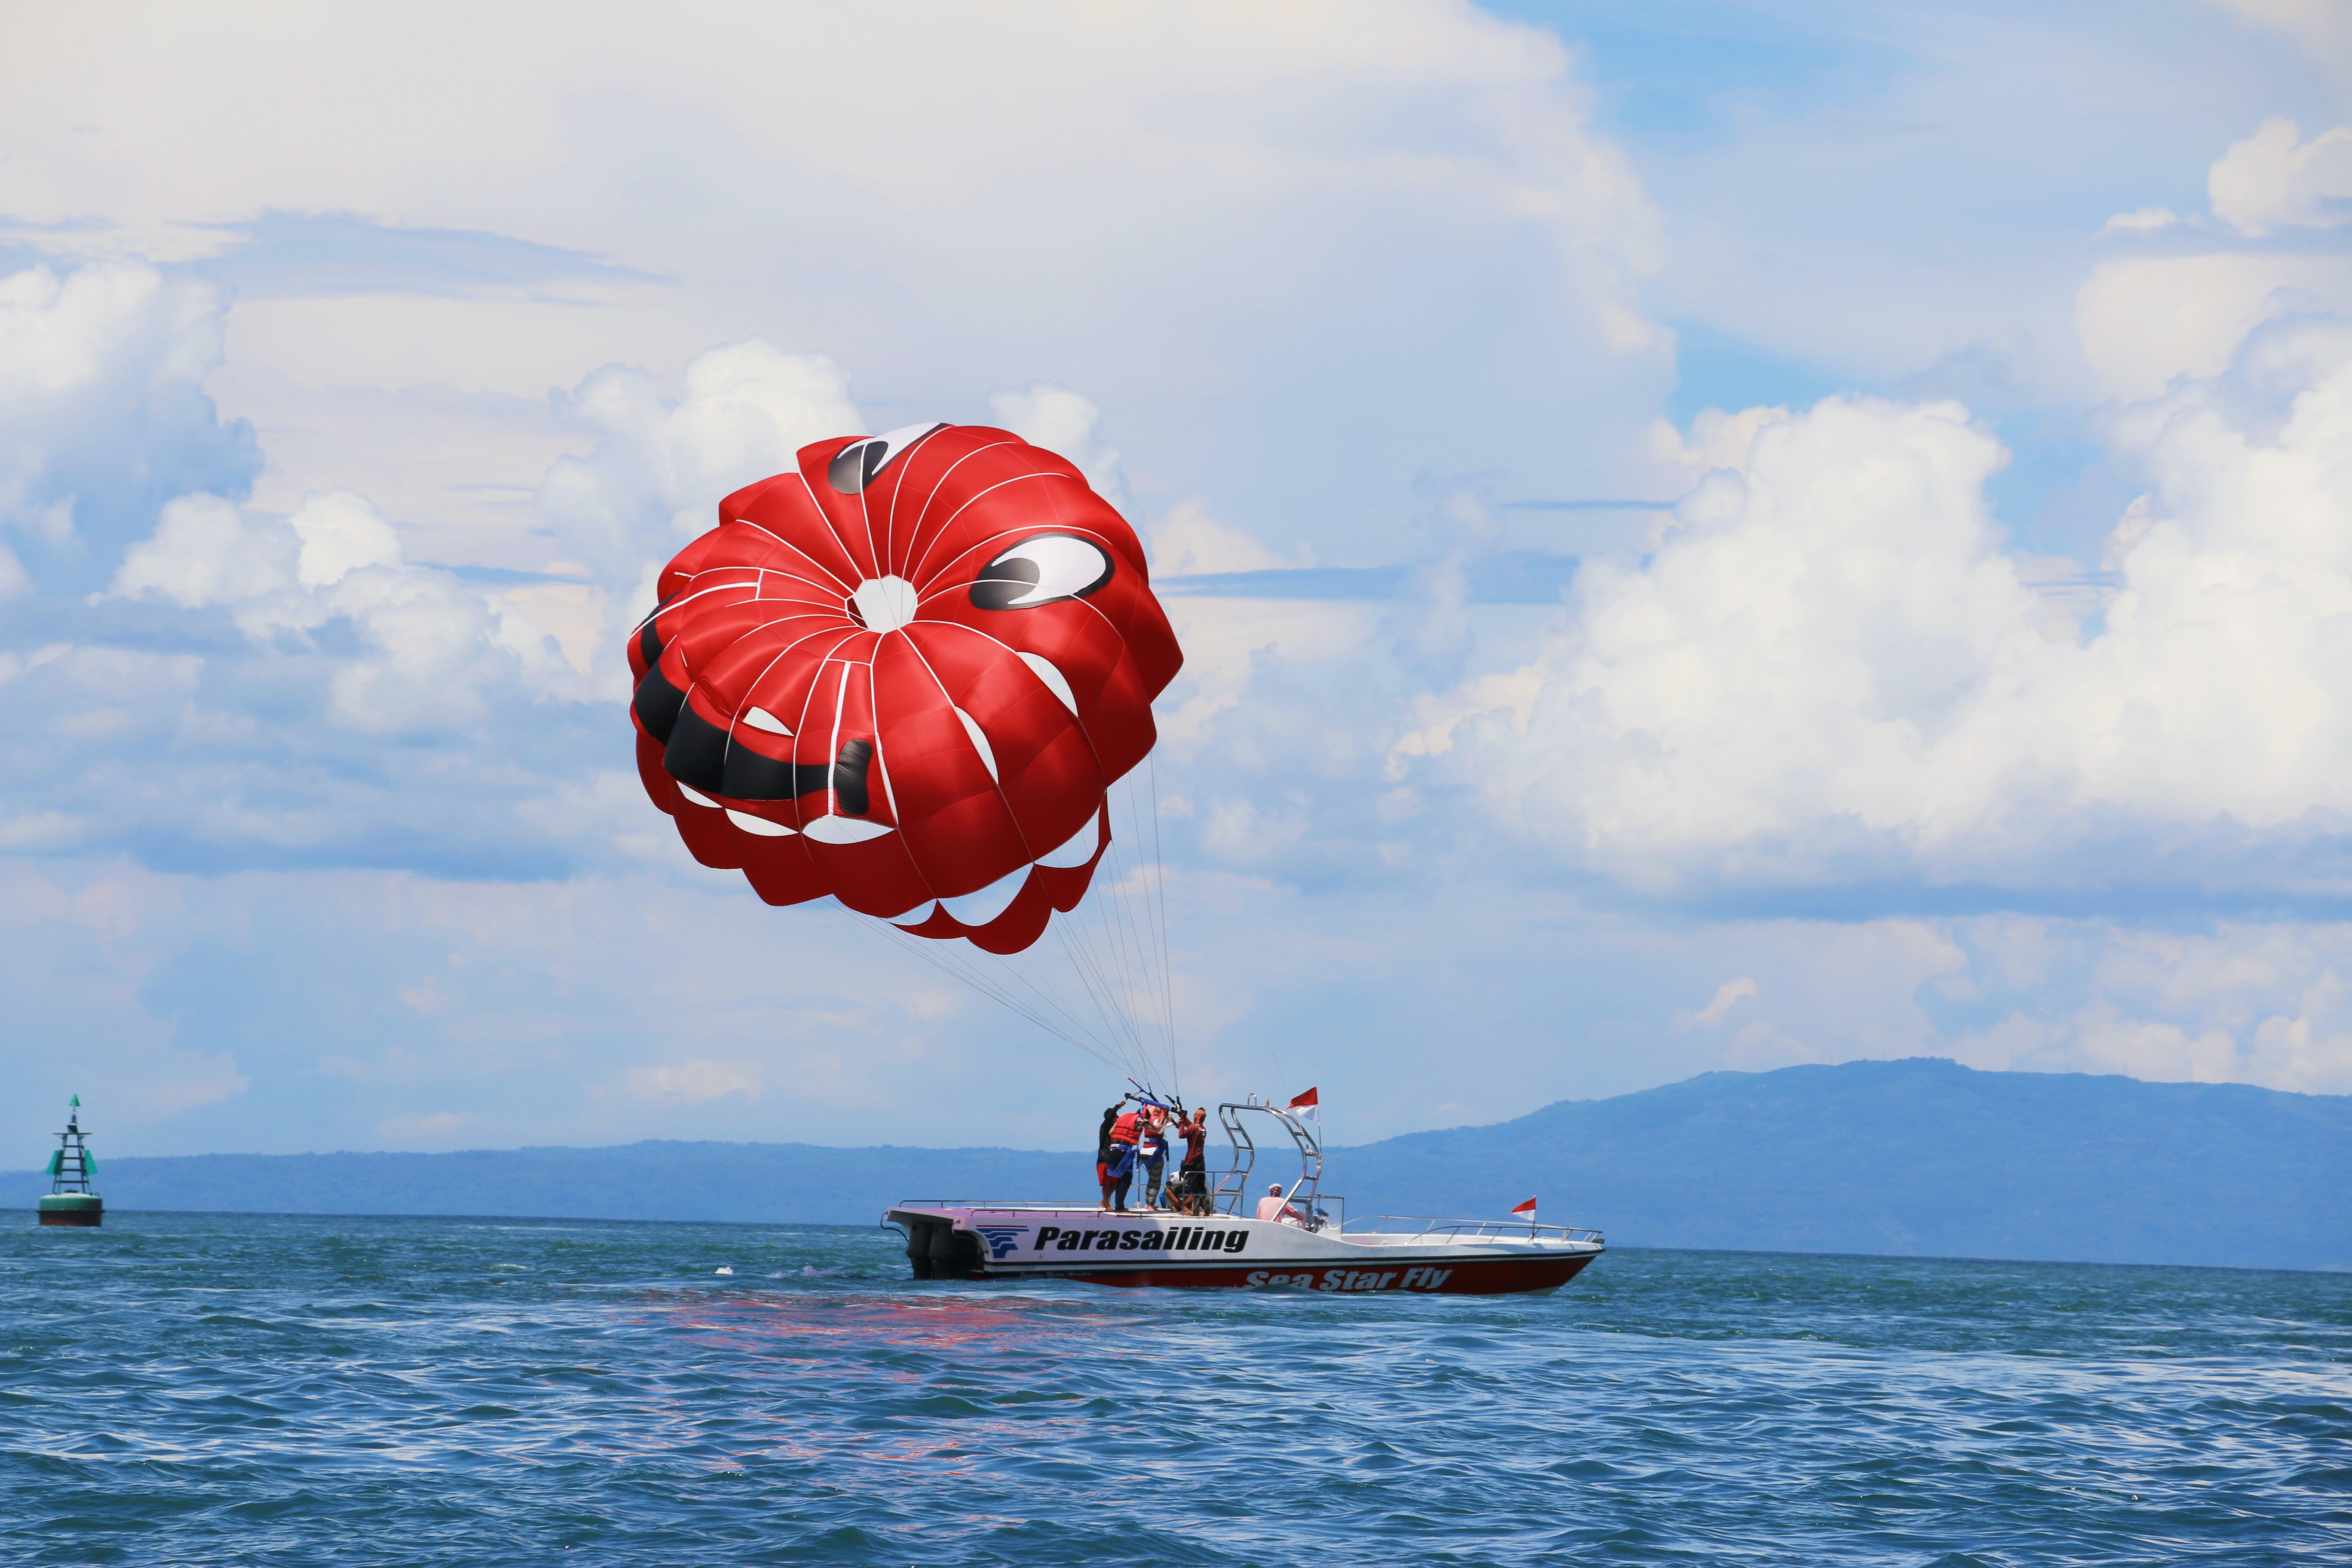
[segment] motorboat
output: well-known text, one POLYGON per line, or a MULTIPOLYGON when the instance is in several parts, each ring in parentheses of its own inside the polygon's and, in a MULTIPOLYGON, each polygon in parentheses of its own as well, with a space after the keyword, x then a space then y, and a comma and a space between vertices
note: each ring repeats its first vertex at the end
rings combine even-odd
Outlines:
POLYGON ((1328 1291, 1490 1294, 1550 1290, 1566 1283, 1605 1250, 1601 1232, 1516 1220, 1426 1219, 1383 1215, 1348 1220, 1344 1196, 1322 1192, 1323 1157, 1315 1130, 1289 1110, 1254 1097, 1217 1107, 1233 1155, 1224 1168, 1208 1173, 1205 1214, 1155 1208, 1113 1211, 1097 1203, 908 1200, 893 1205, 880 1222, 903 1232, 909 1264, 917 1279, 989 1280, 1053 1278, 1125 1287, 1279 1288, 1328 1291), (1253 1198, 1258 1149, 1253 1131, 1288 1136, 1299 1156, 1300 1173, 1278 1193, 1253 1198))

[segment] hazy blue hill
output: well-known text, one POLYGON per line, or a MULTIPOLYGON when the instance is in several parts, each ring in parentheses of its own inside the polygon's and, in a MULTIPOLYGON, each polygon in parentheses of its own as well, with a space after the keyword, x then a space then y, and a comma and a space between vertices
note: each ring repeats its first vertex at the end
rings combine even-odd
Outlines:
MULTIPOLYGON (((1349 1195, 1349 1212, 1497 1216, 1531 1193, 1542 1195, 1544 1220, 1600 1226, 1618 1245, 2305 1268, 2352 1268, 2352 1097, 2304 1096, 2237 1086, 2163 1085, 2110 1077, 1975 1072, 1945 1060, 1917 1059, 1706 1075, 1673 1086, 1602 1100, 1559 1102, 1507 1123, 1412 1135, 1331 1153, 1328 1186, 1349 1195)), ((444 1154, 218 1155, 105 1160, 100 1184, 110 1208, 868 1223, 901 1196, 1082 1197, 1091 1185, 1086 1153, 654 1142, 600 1149, 550 1148, 444 1154)), ((26 1210, 46 1182, 29 1171, 4 1179, 26 1210)))
POLYGON ((1349 1194, 1349 1213, 1433 1212, 1493 1215, 1536 1193, 1548 1220, 1601 1226, 1613 1240, 1632 1245, 2297 1268, 2352 1268, 2352 1097, 2296 1095, 2242 1086, 2154 1084, 2116 1077, 1976 1072, 1946 1060, 1922 1058, 1792 1068, 1762 1074, 1717 1073, 1612 1100, 1556 1103, 1508 1123, 1406 1136, 1333 1156, 1333 1186, 1349 1194))

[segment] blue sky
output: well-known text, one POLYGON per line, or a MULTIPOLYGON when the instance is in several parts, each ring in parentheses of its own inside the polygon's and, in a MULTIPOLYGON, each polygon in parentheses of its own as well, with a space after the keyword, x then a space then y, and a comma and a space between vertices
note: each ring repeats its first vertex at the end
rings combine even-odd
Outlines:
POLYGON ((1078 1145, 1110 1086, 1094 1065, 824 910, 773 910, 687 857, 632 778, 621 640, 658 563, 804 441, 936 418, 1007 423, 1078 461, 1146 534, 1187 657, 1156 761, 1188 1091, 1322 1089, 1336 1137, 1374 1137, 1733 1068, 1936 1052, 1977 1064, 2352 1092, 2346 626, 2352 621, 2352 31, 2324 0, 2161 0, 2145 5, 1366 4, 419 10, 395 26, 262 6, 157 18, 134 39, 65 8, 19 21, 0 89, 0 1136, 29 1152, 73 1091, 116 1152, 470 1146, 691 1137, 1078 1145))

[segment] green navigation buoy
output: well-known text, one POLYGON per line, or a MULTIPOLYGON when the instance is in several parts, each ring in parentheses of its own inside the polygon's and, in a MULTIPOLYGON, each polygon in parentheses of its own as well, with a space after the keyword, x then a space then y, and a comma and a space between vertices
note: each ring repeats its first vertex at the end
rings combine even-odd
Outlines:
POLYGON ((47 1170, 52 1181, 52 1192, 38 1200, 38 1221, 41 1226, 96 1227, 102 1224, 103 1203, 91 1185, 98 1172, 95 1159, 87 1147, 85 1135, 79 1126, 79 1094, 71 1098, 68 1128, 59 1134, 61 1148, 53 1152, 47 1170))

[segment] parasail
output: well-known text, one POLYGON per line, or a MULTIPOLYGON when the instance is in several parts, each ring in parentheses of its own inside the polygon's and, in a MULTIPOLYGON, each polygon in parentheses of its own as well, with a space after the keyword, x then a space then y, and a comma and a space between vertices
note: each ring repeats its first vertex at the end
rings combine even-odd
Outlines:
POLYGON ((1112 840, 1108 788, 1144 759, 1157 738, 1150 705, 1182 663, 1133 531, 1067 461, 1001 429, 936 424, 806 446, 793 469, 741 489, 719 503, 719 525, 681 550, 658 577, 658 605, 630 643, 639 772, 647 793, 702 864, 740 870, 765 901, 786 906, 825 897, 924 938, 964 940, 993 955, 1019 952, 1082 901, 1112 840))

